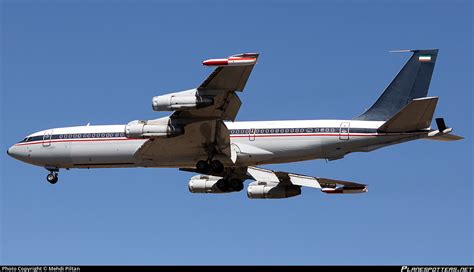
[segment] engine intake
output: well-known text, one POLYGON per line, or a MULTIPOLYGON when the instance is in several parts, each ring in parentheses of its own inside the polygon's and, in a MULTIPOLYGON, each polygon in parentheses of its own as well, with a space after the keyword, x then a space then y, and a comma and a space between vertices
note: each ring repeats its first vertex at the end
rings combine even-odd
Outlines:
POLYGON ((184 129, 179 127, 172 126, 167 124, 149 124, 145 121, 133 121, 126 125, 125 130, 125 134, 127 138, 169 138, 178 136, 184 134, 184 129))
POLYGON ((286 198, 293 197, 301 194, 301 190, 300 186, 290 185, 273 185, 256 181, 249 184, 247 191, 247 196, 251 199, 264 199, 269 198, 273 199, 286 198))

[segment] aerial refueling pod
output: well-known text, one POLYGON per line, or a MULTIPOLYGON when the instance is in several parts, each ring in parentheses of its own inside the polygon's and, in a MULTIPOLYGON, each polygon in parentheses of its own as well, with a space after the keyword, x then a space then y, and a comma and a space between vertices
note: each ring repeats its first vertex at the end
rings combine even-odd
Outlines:
POLYGON ((130 122, 126 125, 125 130, 125 134, 127 138, 169 138, 178 136, 184 134, 184 129, 179 127, 174 126, 167 124, 148 124, 147 121, 138 120, 130 122))
POLYGON ((293 197, 301 194, 301 190, 300 186, 290 185, 272 184, 264 183, 257 181, 250 183, 247 190, 247 194, 248 198, 253 199, 258 199, 273 198, 271 199, 286 198, 293 197))
POLYGON ((205 97, 198 94, 196 89, 180 92, 179 92, 158 96, 153 97, 152 102, 152 107, 154 111, 172 111, 176 110, 197 109, 206 107, 210 106, 214 104, 214 100, 210 97, 205 97))

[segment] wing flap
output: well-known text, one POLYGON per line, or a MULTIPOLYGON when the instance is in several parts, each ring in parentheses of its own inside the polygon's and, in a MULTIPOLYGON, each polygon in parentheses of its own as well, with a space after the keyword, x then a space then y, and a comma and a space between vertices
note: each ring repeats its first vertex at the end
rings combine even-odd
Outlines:
POLYGON ((322 187, 321 186, 318 181, 315 177, 305 176, 304 175, 288 174, 290 181, 293 185, 303 186, 308 187, 320 189, 322 187))
POLYGON ((270 170, 254 167, 249 167, 248 166, 247 171, 255 180, 265 182, 275 183, 279 183, 281 181, 280 180, 274 172, 270 170))

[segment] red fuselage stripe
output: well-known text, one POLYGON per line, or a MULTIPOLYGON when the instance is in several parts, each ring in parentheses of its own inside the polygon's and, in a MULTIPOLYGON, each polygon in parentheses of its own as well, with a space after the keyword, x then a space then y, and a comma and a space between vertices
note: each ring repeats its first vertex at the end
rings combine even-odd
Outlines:
POLYGON ((31 145, 36 144, 41 144, 44 142, 49 143, 49 142, 53 143, 70 142, 97 142, 114 141, 118 141, 137 140, 145 140, 143 139, 137 139, 123 138, 120 138, 116 139, 81 139, 61 140, 44 140, 46 141, 41 140, 33 142, 19 143, 15 144, 15 146, 31 145))
MULTIPOLYGON (((230 135, 230 138, 253 138, 253 137, 257 138, 280 137, 326 137, 353 136, 368 136, 372 137, 377 136, 394 136, 391 134, 348 134, 344 133, 340 134, 336 133, 334 134, 274 134, 264 135, 266 134, 258 135, 249 134, 237 135, 230 135)), ((144 139, 117 138, 117 139, 111 138, 113 139, 73 139, 47 140, 45 141, 41 140, 33 142, 19 143, 15 144, 15 146, 31 145, 36 144, 41 144, 44 142, 48 143, 49 142, 53 143, 72 142, 97 142, 116 141, 139 140, 146 140, 144 139)))
POLYGON ((260 135, 256 134, 255 135, 251 134, 237 135, 230 135, 231 138, 236 138, 257 137, 296 137, 313 136, 311 137, 318 136, 325 136, 323 137, 332 136, 384 136, 380 134, 349 134, 345 133, 339 134, 340 133, 336 133, 334 134, 270 134, 266 135, 264 134, 260 135))

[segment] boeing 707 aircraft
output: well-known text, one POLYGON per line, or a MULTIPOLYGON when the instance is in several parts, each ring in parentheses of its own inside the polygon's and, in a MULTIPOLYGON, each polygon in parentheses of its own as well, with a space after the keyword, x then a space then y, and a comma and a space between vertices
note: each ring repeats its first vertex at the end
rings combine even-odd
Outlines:
POLYGON ((169 116, 152 120, 136 120, 124 125, 93 125, 49 129, 33 133, 8 149, 7 153, 18 160, 45 168, 50 172, 46 179, 53 184, 57 183, 59 169, 133 167, 167 167, 199 173, 190 179, 188 186, 191 193, 223 193, 243 191, 245 180, 254 180, 247 187, 248 198, 286 198, 300 195, 302 186, 317 188, 325 193, 339 194, 368 192, 365 184, 263 169, 259 165, 265 165, 318 159, 337 160, 352 152, 368 152, 387 146, 419 139, 446 141, 464 139, 452 134, 442 118, 436 118, 437 129, 431 129, 431 123, 438 99, 427 95, 438 53, 437 49, 423 50, 402 50, 413 53, 411 57, 378 99, 369 109, 356 118, 343 120, 252 121, 240 122, 235 120, 241 104, 238 93, 243 91, 249 77, 259 57, 259 53, 244 53, 221 59, 204 60, 203 65, 216 67, 203 83, 193 89, 152 97, 152 110, 172 112, 169 116))

